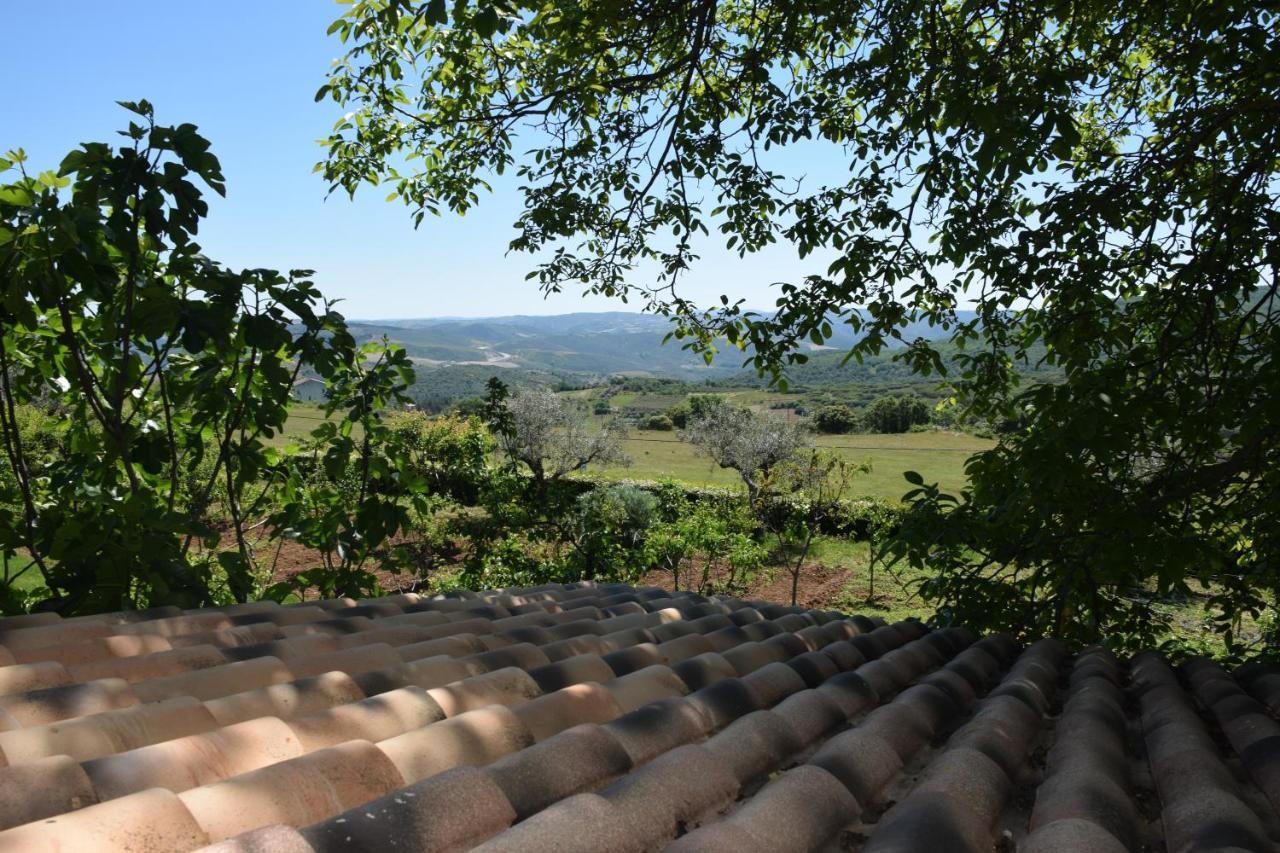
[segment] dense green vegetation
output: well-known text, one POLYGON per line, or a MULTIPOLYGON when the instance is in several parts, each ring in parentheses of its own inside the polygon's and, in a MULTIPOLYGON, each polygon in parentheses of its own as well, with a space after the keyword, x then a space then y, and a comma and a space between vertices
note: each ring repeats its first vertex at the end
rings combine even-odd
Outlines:
MULTIPOLYGON (((220 166, 192 125, 157 125, 148 102, 124 105, 136 116, 119 147, 88 143, 65 158, 58 171, 29 175, 20 152, 0 164, 17 178, 0 187, 0 266, 7 272, 0 341, 0 427, 5 465, 0 476, 0 607, 5 613, 47 608, 70 614, 171 604, 193 607, 261 597, 377 595, 388 573, 406 572, 422 584, 450 565, 453 582, 489 586, 583 578, 638 578, 660 570, 703 591, 744 591, 775 554, 789 567, 793 597, 817 535, 867 536, 880 503, 845 501, 852 464, 817 451, 804 458, 800 430, 713 395, 695 395, 684 402, 703 451, 748 486, 748 497, 734 491, 704 492, 671 482, 640 486, 580 479, 587 469, 627 463, 622 433, 611 420, 580 411, 588 401, 541 388, 511 389, 491 375, 471 416, 436 417, 406 410, 417 379, 409 352, 385 340, 360 342, 301 272, 231 271, 207 259, 193 239, 206 208, 199 185, 222 192, 220 166), (323 405, 290 401, 295 382, 304 374, 324 382, 323 405), (282 575, 274 571, 286 546, 303 557, 282 575), (681 574, 692 561, 700 568, 692 581, 681 574)), ((621 384, 598 390, 593 409, 608 415, 621 384)))
POLYGON ((404 400, 413 375, 404 351, 381 343, 358 345, 303 272, 231 271, 207 259, 193 239, 206 209, 201 187, 224 192, 219 163, 193 125, 157 125, 149 103, 123 104, 134 116, 119 147, 91 142, 68 154, 57 171, 30 172, 20 150, 0 160, 0 242, 4 292, 0 307, 0 431, 5 461, 0 473, 0 551, 7 570, 0 605, 7 613, 37 605, 76 614, 173 602, 185 608, 248 598, 265 592, 257 530, 265 527, 315 550, 310 585, 325 592, 374 593, 366 565, 377 551, 380 564, 395 565, 396 553, 383 547, 427 504, 404 446, 406 433, 390 428, 384 413, 404 400), (326 383, 326 412, 293 453, 281 454, 271 443, 285 425, 293 384, 304 369, 326 383), (7 569, 21 559, 22 575, 7 569))
POLYGON ((969 465, 972 488, 956 494, 922 481, 911 497, 917 520, 900 531, 894 555, 933 576, 927 593, 964 622, 1092 640, 1112 636, 1153 640, 1166 620, 1147 593, 1185 597, 1196 584, 1214 588, 1224 637, 1264 611, 1273 620, 1280 581, 1280 521, 1274 496, 1280 480, 1280 312, 1275 311, 1280 236, 1280 75, 1275 74, 1279 17, 1274 6, 1238 0, 1218 2, 838 2, 814 4, 709 0, 678 4, 435 3, 418 0, 354 2, 333 26, 347 50, 319 92, 351 111, 332 133, 323 173, 339 189, 385 183, 414 216, 472 208, 493 172, 518 174, 523 199, 510 246, 528 254, 538 285, 634 298, 677 321, 676 337, 707 357, 735 345, 779 386, 814 360, 810 347, 832 343, 856 359, 906 347, 896 365, 926 379, 947 372, 960 420, 1001 426, 999 442, 969 465), (730 291, 708 307, 680 297, 680 288, 709 237, 746 257, 782 243, 812 266, 780 286, 775 307, 759 313, 730 291), (819 149, 848 167, 805 181, 808 161, 769 156, 786 146, 819 149), (1019 385, 1019 370, 1041 360, 1056 376, 1019 385), (944 331, 945 343, 918 337, 919 324, 944 331))

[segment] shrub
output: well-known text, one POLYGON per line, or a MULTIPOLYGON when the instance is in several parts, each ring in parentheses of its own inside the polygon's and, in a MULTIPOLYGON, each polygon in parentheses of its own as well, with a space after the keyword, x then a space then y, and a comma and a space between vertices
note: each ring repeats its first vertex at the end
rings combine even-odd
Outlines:
POLYGON ((863 414, 863 423, 866 431, 876 433, 905 433, 914 425, 928 423, 930 419, 930 407, 922 400, 913 396, 890 396, 877 399, 863 414))
POLYGON ((655 519, 658 502, 654 495, 630 485, 611 485, 596 488, 578 498, 567 528, 573 548, 569 563, 572 579, 602 579, 634 581, 649 567, 651 561, 646 546, 646 536, 655 519))
POLYGON ((476 504, 482 484, 488 473, 488 460, 497 443, 479 417, 442 416, 433 417, 420 413, 393 413, 388 419, 391 439, 407 460, 405 472, 421 480, 433 494, 444 496, 468 505, 476 504))
POLYGON ((684 401, 668 410, 667 414, 677 428, 683 429, 697 421, 728 405, 722 396, 707 394, 692 394, 684 401))
POLYGON ((673 431, 676 425, 668 415, 652 415, 644 420, 641 425, 641 429, 652 431, 673 431))
POLYGON ((649 532, 649 551, 655 565, 671 573, 675 590, 680 588, 682 568, 691 561, 700 566, 694 587, 700 594, 720 593, 743 594, 765 565, 767 551, 754 537, 755 521, 741 497, 730 503, 712 500, 690 503, 688 498, 665 486, 660 488, 660 514, 667 513, 649 532))
POLYGON ((813 426, 817 431, 828 434, 847 434, 857 429, 859 421, 856 413, 848 407, 843 405, 830 405, 818 409, 813 416, 813 426))

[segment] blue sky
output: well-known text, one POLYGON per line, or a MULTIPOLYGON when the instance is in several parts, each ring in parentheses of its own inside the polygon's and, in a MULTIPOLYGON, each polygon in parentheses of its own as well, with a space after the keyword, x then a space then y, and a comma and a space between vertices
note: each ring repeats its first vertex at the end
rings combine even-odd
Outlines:
MULTIPOLYGON (((129 119, 116 100, 150 99, 162 123, 194 122, 212 142, 228 180, 228 198, 215 199, 199 240, 210 257, 234 267, 311 268, 323 293, 346 300, 343 312, 352 317, 486 316, 520 313, 545 314, 628 308, 618 302, 567 292, 544 299, 535 284, 523 281, 533 260, 505 252, 520 202, 512 184, 500 189, 464 217, 428 218, 416 232, 405 207, 384 202, 385 191, 369 190, 350 202, 345 195, 326 198, 326 185, 311 169, 323 153, 317 142, 339 117, 336 105, 312 100, 340 46, 324 32, 342 8, 327 0, 116 0, 0 0, 6 47, 0 51, 0 117, 0 151, 25 147, 34 168, 50 168, 81 141, 110 140, 129 119)), ((708 251, 681 292, 707 304, 723 292, 757 306, 772 305, 771 282, 798 278, 814 264, 800 264, 790 249, 779 247, 743 262, 728 252, 708 251)))

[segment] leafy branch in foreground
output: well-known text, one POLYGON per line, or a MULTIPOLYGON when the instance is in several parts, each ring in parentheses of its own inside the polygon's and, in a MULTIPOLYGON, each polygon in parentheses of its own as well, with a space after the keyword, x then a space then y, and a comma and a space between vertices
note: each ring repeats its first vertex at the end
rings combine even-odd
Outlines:
MULTIPOLYGON (((0 160, 0 169, 11 181, 0 185, 0 427, 4 456, 0 484, 0 548, 6 567, 22 559, 40 573, 47 605, 72 614, 164 604, 192 607, 247 598, 259 589, 257 533, 275 509, 276 490, 299 475, 292 460, 266 443, 284 427, 294 383, 304 368, 339 390, 330 407, 350 406, 340 441, 326 435, 326 455, 350 453, 350 423, 369 425, 368 408, 385 402, 405 380, 404 354, 368 367, 341 318, 302 271, 229 270, 203 256, 193 237, 208 208, 199 185, 223 193, 219 163, 193 125, 158 126, 149 103, 123 104, 134 116, 119 148, 92 142, 68 154, 58 170, 31 175, 20 151, 0 160), (48 413, 48 425, 33 432, 36 413, 48 413)), ((19 611, 31 604, 18 591, 19 574, 5 573, 0 608, 19 611)))

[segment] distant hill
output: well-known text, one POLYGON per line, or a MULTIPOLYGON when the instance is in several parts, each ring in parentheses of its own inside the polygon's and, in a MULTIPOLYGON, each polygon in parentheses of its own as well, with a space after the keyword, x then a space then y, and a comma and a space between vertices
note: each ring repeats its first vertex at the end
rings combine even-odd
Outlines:
MULTIPOLYGON (((435 407, 460 398, 480 394, 488 377, 498 375, 513 386, 583 387, 616 375, 673 379, 689 383, 758 383, 753 372, 743 370, 744 355, 728 347, 708 366, 701 357, 682 348, 678 342, 661 343, 672 325, 667 318, 628 312, 603 312, 540 316, 506 316, 487 318, 424 318, 349 321, 350 330, 360 342, 386 337, 404 347, 417 366, 419 383, 412 393, 423 403, 435 407)), ((892 363, 889 353, 862 363, 838 363, 857 338, 846 324, 833 323, 835 334, 823 347, 805 346, 812 354, 811 364, 791 370, 795 380, 810 385, 895 384, 913 380, 905 366, 892 363)), ((920 322, 904 329, 905 338, 939 338, 948 334, 920 322)))
POLYGON ((350 328, 360 341, 385 336, 403 345, 410 356, 422 366, 430 368, 463 365, 503 369, 519 369, 598 377, 629 373, 693 380, 730 374, 740 366, 734 362, 709 366, 677 345, 662 346, 662 338, 672 328, 666 318, 622 312, 545 316, 518 316, 477 319, 463 318, 430 318, 389 321, 351 321, 350 328))
MULTIPOLYGON (((605 376, 626 373, 692 380, 733 374, 741 370, 742 355, 728 350, 710 366, 675 342, 663 346, 662 339, 673 326, 667 318, 631 312, 601 312, 542 316, 506 316, 487 318, 424 318, 350 321, 351 330, 361 341, 386 336, 404 346, 412 358, 432 367, 462 364, 605 376)), ((822 347, 805 346, 812 350, 845 350, 858 339, 848 325, 836 322, 833 337, 822 347)), ((903 329, 904 337, 933 339, 946 333, 918 322, 903 329)))

